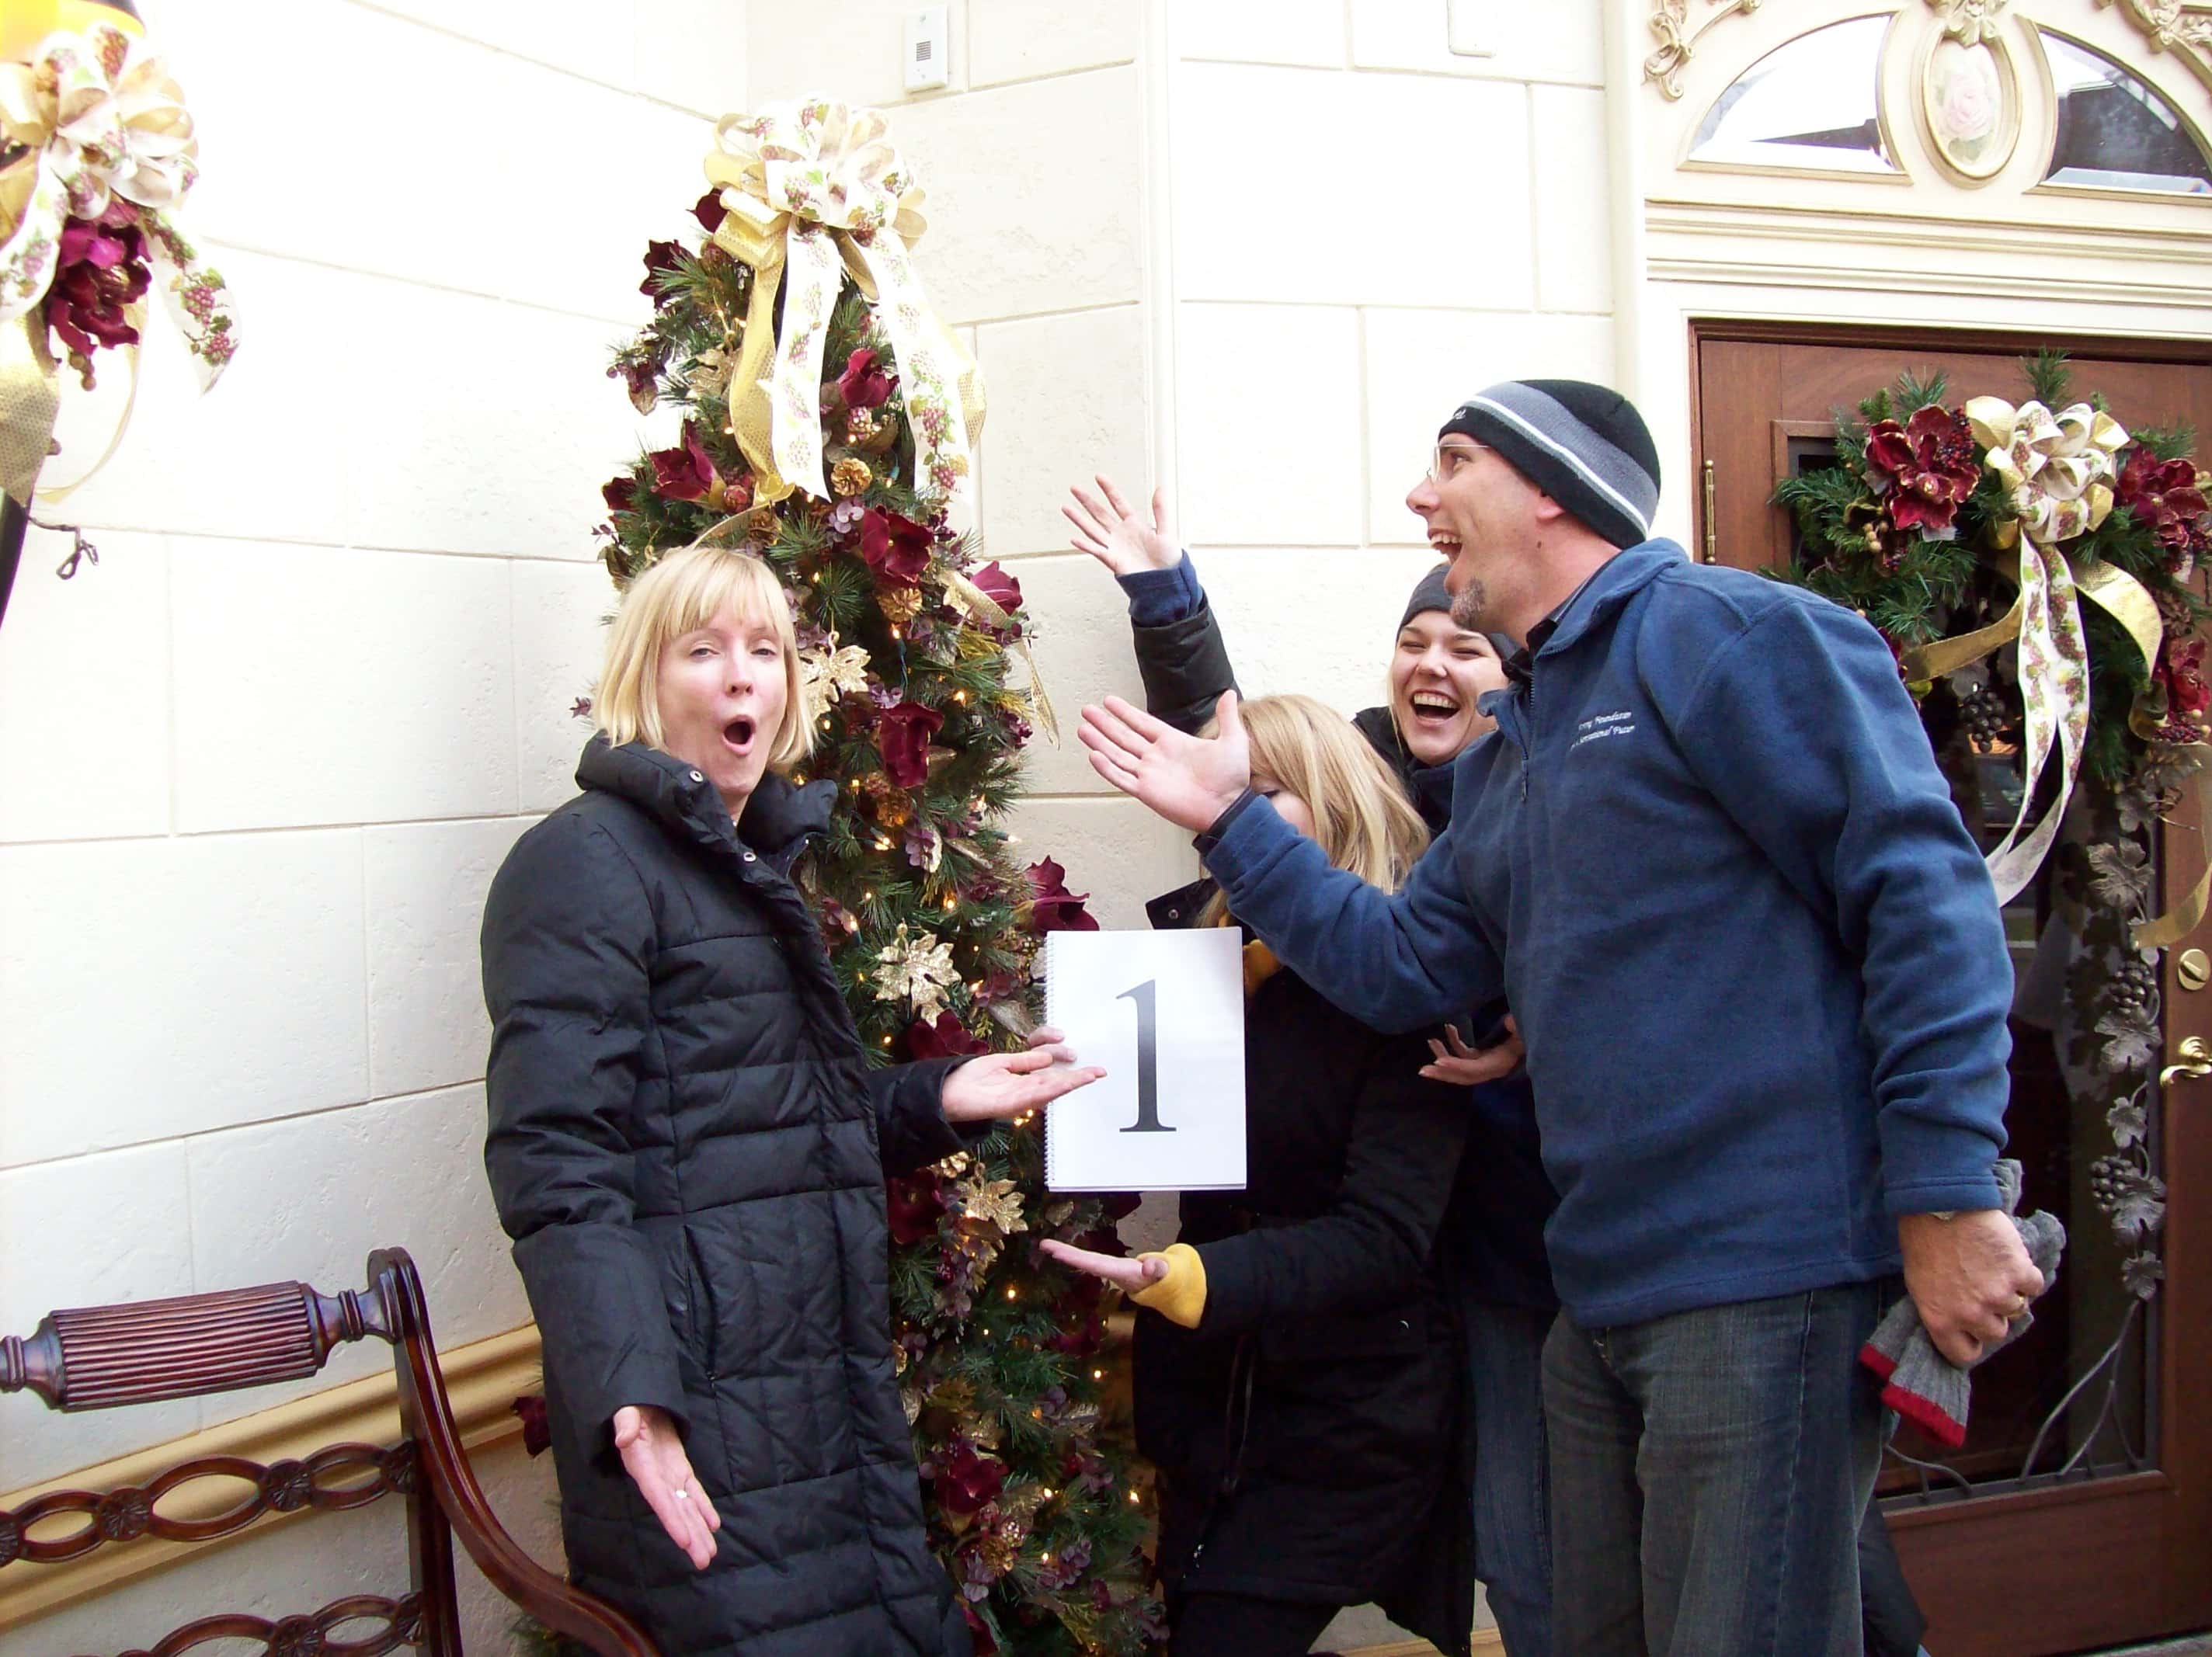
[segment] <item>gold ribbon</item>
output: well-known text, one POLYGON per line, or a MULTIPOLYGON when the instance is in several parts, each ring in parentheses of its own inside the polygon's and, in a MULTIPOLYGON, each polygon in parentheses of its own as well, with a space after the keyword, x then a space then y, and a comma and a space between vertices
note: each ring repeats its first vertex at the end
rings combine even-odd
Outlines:
POLYGON ((59 408, 58 366, 43 347, 44 327, 33 318, 21 318, 0 325, 0 491, 27 510, 40 469, 46 458, 59 408))
MULTIPOLYGON (((965 574, 940 565, 939 570, 944 582, 948 598, 990 626, 1004 628, 1013 624, 1011 615, 965 574)), ((1026 699, 1037 717, 1038 724, 1056 747, 1060 744, 1060 733, 1054 710, 1043 684, 1041 671, 1025 637, 1016 636, 1011 645, 1027 667, 1030 680, 1026 699)))
POLYGON ((703 167, 726 211, 713 241, 754 270, 754 282, 730 390, 731 431, 757 475, 755 500, 773 502, 797 489, 826 500, 819 400, 829 321, 844 278, 849 277, 874 306, 890 346, 915 446, 917 489, 942 500, 965 500, 972 486, 972 451, 986 410, 980 374, 967 351, 931 310, 908 251, 925 231, 921 188, 884 136, 889 125, 882 112, 817 96, 771 106, 757 115, 724 117, 703 167), (778 288, 782 297, 782 333, 774 330, 778 288))
POLYGON ((2019 531, 2046 546, 2073 538, 2100 525, 2112 509, 2115 455, 2129 440, 2129 434, 2115 420, 2084 402, 2055 413, 2036 400, 2015 407, 1996 397, 1970 399, 1963 410, 1976 438, 1988 450, 1988 464, 2005 487, 2018 516, 2019 531))

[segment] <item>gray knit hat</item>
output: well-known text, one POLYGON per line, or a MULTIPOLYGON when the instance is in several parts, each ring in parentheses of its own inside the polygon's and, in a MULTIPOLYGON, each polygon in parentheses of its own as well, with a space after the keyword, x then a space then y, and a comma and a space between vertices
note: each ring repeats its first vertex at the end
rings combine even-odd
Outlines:
POLYGON ((1437 565, 1425 575, 1412 592, 1400 624, 1401 632, 1416 616, 1430 611, 1450 612, 1453 599, 1445 584, 1445 575, 1449 567, 1448 563, 1437 565))
POLYGON ((1462 405, 1444 424, 1438 435, 1460 433, 1491 447, 1580 522, 1619 548, 1649 540, 1660 491, 1660 465, 1655 446, 1644 422, 1630 401, 1607 388, 1576 380, 1531 379, 1493 385, 1462 405))

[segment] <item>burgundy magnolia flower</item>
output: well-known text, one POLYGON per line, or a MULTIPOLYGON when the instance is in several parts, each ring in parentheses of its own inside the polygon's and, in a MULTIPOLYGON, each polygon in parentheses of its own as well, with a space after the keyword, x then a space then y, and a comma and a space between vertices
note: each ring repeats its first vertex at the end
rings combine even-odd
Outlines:
POLYGON ((2151 531, 2155 539, 2172 555, 2203 550, 2207 536, 2203 523, 2209 506, 2192 463, 2185 459, 2161 461, 2147 448, 2137 446, 2116 481, 2113 492, 2116 504, 2127 508, 2138 524, 2151 531))
POLYGON ((957 1440, 935 1458, 935 1483, 939 1505, 949 1514, 965 1518, 971 1517, 998 1496, 1005 1484, 1006 1466, 995 1458, 980 1453, 963 1440, 957 1440))
POLYGON ((909 1247, 933 1235, 947 1207, 941 1181, 932 1171, 926 1169, 888 1181, 885 1185, 886 1205, 890 1234, 895 1243, 909 1247))
POLYGON ((1028 925, 1031 932, 1041 935, 1057 930, 1099 931, 1099 923, 1085 907, 1088 894, 1073 894, 1066 888, 1064 868, 1048 858, 1027 867, 1034 891, 1028 925))
POLYGON ((2169 639, 2154 678, 2166 689, 2169 722, 2196 725, 2212 706, 2212 683, 2208 683, 2204 671, 2205 644, 2198 639, 2169 639))
POLYGON ((994 1657, 1000 1648, 983 1620, 963 1595, 960 1604, 962 1611, 969 1628, 975 1657, 994 1657))
POLYGON ((662 275, 677 270, 684 251, 679 243, 667 240, 651 241, 643 259, 647 275, 639 290, 653 300, 657 311, 671 301, 672 294, 664 291, 659 279, 662 275))
POLYGON ((1001 608, 1011 615, 1022 607, 1023 597, 1018 580, 994 561, 973 572, 971 578, 976 586, 1001 608))
POLYGON ((510 1409, 522 1422, 524 1445, 528 1454, 534 1457, 550 1448, 550 1441, 546 1401, 543 1394, 529 1394, 514 1398, 510 1409))
POLYGON ((683 429, 683 442, 679 446, 651 453, 648 457, 654 471, 654 492, 669 500, 696 501, 705 495, 715 482, 715 472, 693 423, 686 422, 683 429))
POLYGON ((900 586, 914 586, 927 570, 932 541, 928 529, 896 513, 872 508, 866 512, 861 520, 860 542, 862 558, 879 580, 900 586))
POLYGON ((940 1013, 933 1023, 918 1020, 912 1023, 903 1035, 909 1058, 917 1060, 945 1057, 966 1057, 989 1052, 988 1045, 973 1036, 953 1012, 949 1011, 940 1013))
POLYGON ((879 714, 876 733, 877 745, 891 782, 901 788, 918 787, 927 778, 927 749, 931 739, 943 725, 944 715, 937 710, 910 701, 902 701, 879 714))
POLYGON ((720 190, 711 189, 700 198, 692 209, 693 214, 704 230, 710 235, 718 228, 727 212, 720 201, 720 190))
POLYGON ((635 478, 626 474, 609 481, 602 489, 603 498, 611 513, 629 512, 635 508, 636 486, 635 478))
POLYGON ((837 383, 842 398, 848 409, 859 410, 873 409, 887 401, 896 380, 878 370, 878 353, 871 348, 854 349, 837 383))
POLYGON ((119 201, 95 220, 71 218, 64 222, 59 241, 56 269, 46 304, 46 323, 73 352, 87 358, 94 349, 138 343, 141 336, 126 318, 126 308, 145 296, 152 276, 143 257, 143 239, 133 209, 119 201))
POLYGON ((1959 507, 1972 494, 1980 475, 1971 426, 1963 416, 1932 404, 1916 411, 1905 426, 1891 420, 1876 422, 1867 434, 1866 455, 1869 473, 1890 518, 1899 530, 1918 529, 1924 534, 1938 534, 1952 526, 1959 507))

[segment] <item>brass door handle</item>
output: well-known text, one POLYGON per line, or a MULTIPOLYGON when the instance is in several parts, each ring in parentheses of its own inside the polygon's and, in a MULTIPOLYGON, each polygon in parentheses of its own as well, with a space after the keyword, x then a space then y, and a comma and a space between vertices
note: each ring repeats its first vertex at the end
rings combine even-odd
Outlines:
POLYGON ((2164 1067, 2160 1073, 2159 1083, 2161 1089, 2170 1087, 2178 1077, 2201 1078, 2212 1074, 2212 1052, 2203 1037, 2192 1035, 2184 1039, 2178 1048, 2178 1061, 2164 1067))

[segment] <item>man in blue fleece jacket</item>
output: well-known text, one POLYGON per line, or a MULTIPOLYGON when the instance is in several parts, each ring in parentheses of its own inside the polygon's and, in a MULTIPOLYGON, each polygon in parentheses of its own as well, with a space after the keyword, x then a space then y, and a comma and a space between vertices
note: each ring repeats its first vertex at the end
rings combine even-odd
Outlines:
POLYGON ((1376 1029, 1406 1030, 1504 994, 1525 1038, 1546 1164, 1562 1200, 1546 1236, 1564 1309, 1544 1355, 1553 1465, 1557 1649, 1563 1654, 1857 1653, 1861 1636, 1854 1539, 1879 1460, 1880 1405, 1856 1358, 1900 1271, 1937 1345, 1966 1363, 2041 1284, 1996 1202, 2012 980, 1992 886, 1931 756, 1888 647, 1864 621, 1820 598, 1739 571, 1693 565, 1673 543, 1649 539, 1659 466, 1647 428, 1625 398, 1577 381, 1493 385, 1445 422, 1430 475, 1407 498, 1450 565, 1455 621, 1521 643, 1510 689, 1484 700, 1500 731, 1458 760, 1451 824, 1395 896, 1339 871, 1254 794, 1233 697, 1223 698, 1218 739, 1188 737, 1116 699, 1084 712, 1083 741, 1104 778, 1191 830, 1236 913, 1315 986, 1376 1029))

